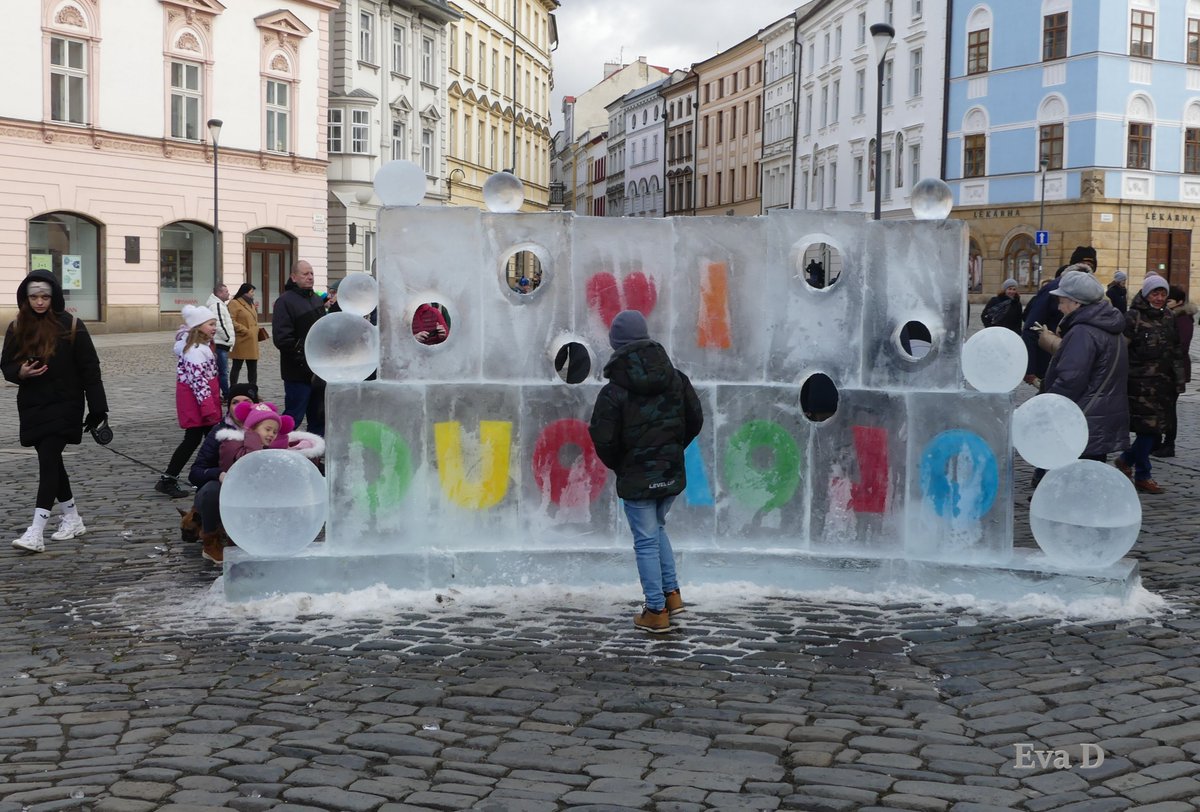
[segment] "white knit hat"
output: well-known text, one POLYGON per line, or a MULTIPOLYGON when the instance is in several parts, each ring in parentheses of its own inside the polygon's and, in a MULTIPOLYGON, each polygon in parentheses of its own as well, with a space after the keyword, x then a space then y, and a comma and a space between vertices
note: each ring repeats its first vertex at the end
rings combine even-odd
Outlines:
POLYGON ((184 323, 189 330, 201 325, 209 321, 217 319, 217 316, 208 307, 200 306, 185 305, 182 310, 182 315, 184 323))

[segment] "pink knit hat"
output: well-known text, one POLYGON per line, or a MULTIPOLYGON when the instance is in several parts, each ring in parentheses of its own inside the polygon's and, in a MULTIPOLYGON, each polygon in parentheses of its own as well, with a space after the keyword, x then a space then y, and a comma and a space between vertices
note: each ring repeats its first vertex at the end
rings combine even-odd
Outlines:
POLYGON ((242 423, 247 430, 251 430, 258 424, 266 420, 275 420, 279 425, 279 433, 285 435, 291 432, 295 426, 295 422, 290 416, 277 414, 273 404, 265 402, 261 403, 242 402, 236 405, 233 411, 235 419, 242 423))

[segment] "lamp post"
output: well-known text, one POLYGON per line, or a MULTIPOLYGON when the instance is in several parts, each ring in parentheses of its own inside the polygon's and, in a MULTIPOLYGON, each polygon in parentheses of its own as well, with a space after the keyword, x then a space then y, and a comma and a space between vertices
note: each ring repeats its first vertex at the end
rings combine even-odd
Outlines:
POLYGON ((457 178, 460 182, 465 179, 465 171, 457 167, 452 169, 447 178, 447 206, 452 202, 452 185, 457 178))
POLYGON ((884 56, 895 35, 895 28, 885 23, 871 24, 870 30, 877 57, 877 91, 875 165, 874 220, 881 220, 882 185, 884 181, 882 174, 882 128, 884 69, 884 56))
MULTIPOLYGON (((1041 183, 1041 189, 1039 213, 1039 232, 1044 230, 1044 213, 1045 195, 1046 175, 1049 164, 1049 160, 1044 157, 1040 161, 1041 183)), ((1042 280, 1044 245, 1038 244, 1038 264, 1036 278, 1036 287, 1040 288, 1042 280)))
POLYGON ((212 118, 207 123, 213 147, 213 164, 214 168, 213 179, 214 201, 213 223, 215 260, 214 261, 214 286, 221 284, 223 277, 223 247, 219 223, 219 137, 223 123, 220 119, 212 118))

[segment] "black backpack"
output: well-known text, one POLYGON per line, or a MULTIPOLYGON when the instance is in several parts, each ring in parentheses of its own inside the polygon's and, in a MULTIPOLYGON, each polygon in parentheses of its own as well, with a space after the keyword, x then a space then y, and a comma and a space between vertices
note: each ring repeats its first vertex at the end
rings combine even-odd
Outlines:
POLYGON ((1001 325, 1008 313, 1013 303, 1012 299, 1008 297, 1004 297, 1004 299, 995 301, 984 309, 981 315, 981 321, 985 327, 989 327, 1001 325))

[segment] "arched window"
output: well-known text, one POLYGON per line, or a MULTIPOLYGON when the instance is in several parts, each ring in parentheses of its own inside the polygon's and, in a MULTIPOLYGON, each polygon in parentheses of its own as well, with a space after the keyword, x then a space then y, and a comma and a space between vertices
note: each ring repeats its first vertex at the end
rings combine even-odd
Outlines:
POLYGON ((28 221, 29 270, 43 269, 51 271, 62 285, 67 311, 86 320, 100 320, 100 291, 102 287, 100 248, 102 241, 102 224, 69 212, 58 211, 39 215, 28 221))
POLYGON ((211 228, 203 224, 186 221, 178 221, 164 226, 159 230, 160 309, 164 312, 182 311, 183 306, 202 304, 207 300, 215 283, 215 258, 213 232, 211 228))
POLYGON ((1015 278, 1022 287, 1027 287, 1034 283, 1032 272, 1035 264, 1034 259, 1038 253, 1033 237, 1026 233, 1020 233, 1011 238, 1005 249, 1004 258, 1005 278, 1015 278))
POLYGON ((983 254, 978 242, 973 237, 969 239, 968 266, 967 268, 968 284, 969 293, 981 293, 983 289, 983 254))

